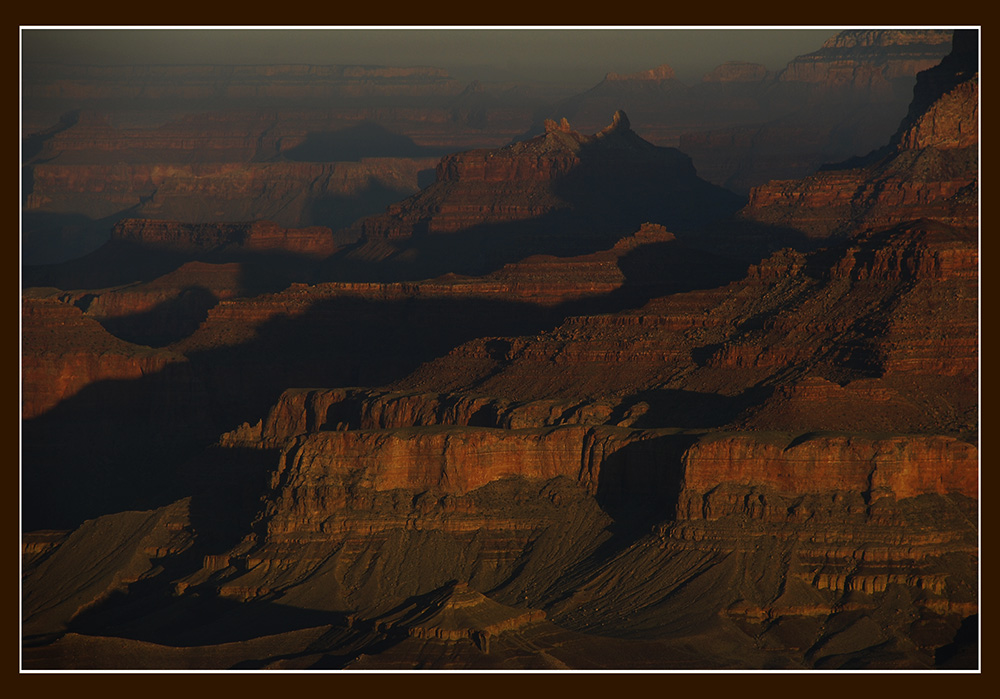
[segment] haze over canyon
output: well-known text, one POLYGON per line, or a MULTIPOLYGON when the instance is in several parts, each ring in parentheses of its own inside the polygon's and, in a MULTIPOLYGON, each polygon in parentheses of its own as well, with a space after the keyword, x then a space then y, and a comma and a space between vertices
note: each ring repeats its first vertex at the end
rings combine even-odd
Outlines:
POLYGON ((978 670, 979 628, 979 32, 975 29, 855 29, 827 32, 781 67, 725 57, 694 80, 662 60, 628 73, 613 69, 584 89, 569 80, 461 79, 444 67, 407 63, 126 63, 26 54, 21 84, 21 666, 23 670, 447 670, 978 670))

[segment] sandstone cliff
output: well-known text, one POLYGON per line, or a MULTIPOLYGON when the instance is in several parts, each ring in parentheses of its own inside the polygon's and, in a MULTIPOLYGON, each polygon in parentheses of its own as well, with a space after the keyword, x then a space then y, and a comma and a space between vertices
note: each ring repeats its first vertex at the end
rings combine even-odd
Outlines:
MULTIPOLYGON (((743 97, 758 105, 757 121, 696 127, 680 135, 679 148, 691 155, 702 177, 742 193, 771 180, 807 176, 823 164, 862 155, 883 145, 907 111, 916 75, 936 65, 950 50, 951 30, 847 30, 832 36, 819 50, 796 58, 775 76, 755 78, 762 86, 757 93, 743 97)), ((717 82, 736 68, 720 66, 712 80, 717 82)))
POLYGON ((857 164, 850 162, 824 170, 801 181, 777 181, 754 189, 743 215, 759 221, 790 226, 817 237, 847 235, 852 232, 918 218, 931 218, 960 227, 974 228, 978 220, 978 75, 977 32, 956 32, 953 52, 941 65, 927 71, 918 80, 911 109, 886 147, 873 152, 857 164))
POLYGON ((45 163, 32 166, 32 188, 24 203, 25 211, 34 214, 80 214, 98 220, 127 210, 130 217, 174 220, 197 223, 269 219, 287 227, 326 226, 336 228, 347 226, 363 215, 377 213, 390 203, 418 191, 421 171, 432 169, 437 158, 365 158, 358 162, 318 163, 250 163, 237 159, 227 162, 81 163, 77 164, 45 163))
POLYGON ((30 296, 22 299, 22 418, 27 419, 40 415, 93 382, 111 379, 130 379, 157 372, 169 364, 183 360, 179 355, 132 344, 116 338, 72 304, 56 299, 30 296))
POLYGON ((735 210, 739 198, 697 178, 689 160, 678 151, 654 146, 631 131, 628 118, 619 110, 610 126, 589 137, 572 130, 567 121, 547 123, 546 134, 499 149, 463 152, 443 158, 437 169, 437 181, 419 194, 390 207, 385 215, 367 219, 356 226, 362 240, 330 274, 344 276, 360 264, 394 262, 403 274, 429 276, 446 271, 485 273, 506 262, 541 252, 565 256, 600 250, 647 221, 685 231, 735 210))
MULTIPOLYGON (((977 496, 978 454, 972 444, 945 437, 885 437, 874 435, 702 434, 688 431, 572 426, 508 430, 463 426, 432 426, 391 430, 341 429, 330 433, 315 402, 305 413, 317 427, 286 437, 255 536, 193 576, 188 584, 214 584, 223 594, 241 597, 282 593, 291 599, 305 593, 314 574, 335 585, 344 605, 359 604, 376 616, 392 604, 378 599, 370 577, 355 578, 375 540, 383 558, 401 544, 442 552, 459 542, 480 557, 474 565, 465 553, 425 580, 430 587, 412 586, 419 565, 409 561, 393 576, 415 595, 426 594, 448 576, 464 572, 486 588, 498 584, 498 600, 541 605, 558 624, 589 633, 668 638, 699 625, 679 611, 685 605, 704 610, 706 593, 717 611, 702 617, 703 633, 721 621, 752 629, 756 623, 779 637, 799 623, 800 655, 820 640, 831 648, 812 656, 812 663, 832 654, 832 638, 816 630, 820 620, 838 620, 844 609, 866 614, 885 596, 907 590, 907 608, 926 619, 962 616, 975 610, 967 567, 957 563, 975 552, 975 529, 967 520, 977 496), (568 588, 550 575, 552 566, 581 566, 569 530, 538 508, 525 520, 517 509, 533 501, 531 481, 577 527, 582 492, 590 492, 621 527, 634 519, 663 522, 649 538, 641 538, 618 557, 584 565, 568 588), (503 513, 491 504, 510 491, 521 493, 503 513), (721 575, 732 582, 714 589, 708 579, 721 575), (328 551, 338 551, 336 568, 325 562, 328 551), (544 564, 532 553, 546 551, 544 564), (519 573, 510 568, 514 551, 519 573), (939 513, 928 527, 929 511, 939 513), (767 566, 777 567, 752 580, 767 566)), ((874 643, 907 638, 903 625, 880 622, 854 642, 874 643)), ((258 438, 243 432, 223 440, 223 449, 251 444, 258 438)), ((393 575, 380 561, 377 576, 393 575)), ((788 638, 772 647, 789 652, 788 638)), ((312 402, 319 394, 298 394, 312 402)), ((911 645, 910 658, 923 653, 911 645)))
MULTIPOLYGON (((908 669, 974 665, 979 592, 978 248, 971 209, 933 209, 948 178, 968 175, 970 164, 947 154, 976 149, 968 79, 955 80, 954 58, 920 84, 918 104, 878 164, 843 171, 826 188, 880 186, 890 172, 916 205, 879 199, 855 221, 836 208, 787 207, 794 214, 856 226, 852 236, 809 251, 782 249, 746 267, 721 269, 723 256, 697 253, 691 233, 644 221, 561 257, 530 237, 482 276, 452 272, 432 279, 331 281, 260 289, 248 284, 247 267, 223 256, 293 248, 310 261, 326 255, 327 233, 262 224, 217 226, 127 221, 112 249, 138 238, 172 260, 167 273, 98 288, 36 289, 24 294, 25 400, 36 413, 24 423, 26 523, 47 529, 24 537, 27 660, 32 667, 507 668, 731 669, 798 668, 908 669), (159 350, 124 342, 120 320, 153 311, 201 281, 198 329, 159 350), (191 250, 222 256, 174 264, 191 250), (79 369, 73 357, 86 353, 98 371, 79 369)), ((620 113, 611 128, 583 137, 563 122, 549 121, 545 135, 501 150, 457 154, 441 161, 437 189, 453 187, 480 198, 412 199, 374 223, 355 263, 423 252, 421 240, 458 241, 463 220, 528 216, 556 202, 588 156, 616 176, 670 162, 677 182, 692 182, 691 161, 639 139, 620 113)), ((837 56, 882 40, 862 34, 825 48, 837 56)), ((671 79, 663 70, 608 81, 657 84, 671 79)))

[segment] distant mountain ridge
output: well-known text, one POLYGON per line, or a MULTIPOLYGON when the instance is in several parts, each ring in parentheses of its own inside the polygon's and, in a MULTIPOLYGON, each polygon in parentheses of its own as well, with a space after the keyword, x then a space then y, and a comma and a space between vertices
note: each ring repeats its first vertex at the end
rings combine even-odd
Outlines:
POLYGON ((738 196, 698 178, 688 157, 677 150, 656 146, 635 134, 625 113, 619 109, 608 126, 588 137, 572 129, 567 120, 546 122, 544 134, 497 149, 467 151, 444 157, 436 168, 437 181, 417 194, 389 207, 386 214, 362 220, 355 228, 360 243, 344 257, 344 270, 353 261, 417 264, 408 274, 431 276, 449 271, 482 273, 529 254, 581 255, 611 246, 620 237, 647 222, 665 226, 670 230, 689 230, 737 211, 742 202, 738 196), (420 267, 420 255, 433 266, 420 267))

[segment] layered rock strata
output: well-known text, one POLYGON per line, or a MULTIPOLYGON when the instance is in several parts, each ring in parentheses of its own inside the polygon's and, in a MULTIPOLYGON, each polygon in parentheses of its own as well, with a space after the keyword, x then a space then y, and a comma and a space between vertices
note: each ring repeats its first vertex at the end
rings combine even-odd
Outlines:
POLYGON ((886 226, 918 218, 931 218, 959 227, 974 228, 978 221, 978 49, 976 32, 956 32, 954 49, 947 60, 918 77, 912 109, 886 147, 870 154, 860 166, 851 167, 851 163, 825 170, 799 181, 776 181, 754 189, 743 215, 758 221, 794 227, 813 237, 843 236, 859 230, 886 226))
MULTIPOLYGON (((740 281, 657 296, 656 263, 637 271, 627 256, 684 249, 666 229, 646 225, 607 251, 565 259, 537 256, 480 278, 451 275, 425 282, 301 284, 271 295, 218 302, 196 333, 171 347, 199 371, 200 388, 166 392, 198 422, 205 406, 239 406, 225 415, 252 415, 176 473, 194 473, 191 499, 163 508, 98 517, 69 534, 50 531, 28 539, 32 634, 75 632, 31 655, 39 664, 80 662, 71 655, 119 658, 101 645, 109 636, 149 639, 125 647, 145 659, 160 645, 197 647, 189 662, 285 667, 380 667, 425 667, 931 668, 959 661, 978 612, 978 246, 970 229, 938 212, 935 218, 896 220, 811 253, 783 250, 753 265, 740 281), (631 295, 617 308, 566 305, 615 296, 640 277, 649 285, 639 308, 631 295), (378 388, 346 388, 352 376, 367 385, 362 369, 405 377, 378 388), (287 389, 268 411, 257 408, 268 393, 299 381, 342 388, 287 389), (520 301, 505 308, 483 302, 498 292, 520 301), (263 642, 267 619, 282 619, 281 633, 263 642), (235 636, 249 642, 244 655, 220 642, 235 636), (476 299, 463 317, 450 300, 476 299)), ((919 113, 906 126, 921 132, 898 143, 932 143, 944 124, 923 128, 919 113)), ((34 305, 85 303, 85 296, 51 290, 34 305)), ((174 480, 144 454, 142 479, 174 480)), ((474 158, 457 166, 461 177, 487 177, 474 158)), ((551 123, 546 138, 577 140, 566 124, 551 123)), ((76 464, 62 457, 52 482, 62 482, 76 464)), ((99 328, 74 315, 83 343, 99 328)), ((168 244, 203 244, 193 229, 168 244)), ((525 181, 544 181, 545 168, 526 167, 525 181)), ((968 113, 931 107, 932 121, 968 113)), ((111 468, 101 487, 126 475, 111 468)))
POLYGON ((245 162, 234 157, 218 162, 160 160, 151 163, 120 161, 113 164, 45 162, 32 166, 32 187, 24 202, 24 210, 32 214, 84 215, 97 221, 127 210, 130 216, 198 223, 269 219, 289 228, 316 225, 343 227, 368 214, 375 214, 393 201, 418 192, 423 171, 432 170, 438 158, 365 158, 358 162, 314 163, 245 162))
POLYGON ((120 380, 134 379, 161 371, 170 364, 183 361, 183 357, 167 351, 155 350, 118 339, 106 331, 96 320, 86 317, 79 308, 54 298, 24 297, 22 301, 22 419, 29 419, 42 414, 92 383, 111 379, 120 380))
POLYGON ((572 317, 554 330, 532 337, 481 339, 465 344, 394 385, 396 390, 418 392, 471 391, 516 400, 586 396, 593 400, 623 401, 619 419, 680 421, 687 426, 739 424, 858 429, 869 419, 889 429, 916 431, 973 429, 976 421, 978 253, 974 240, 950 227, 925 220, 859 239, 832 249, 807 254, 783 251, 752 267, 746 279, 717 289, 691 292, 653 299, 643 309, 615 314, 572 317), (799 412, 779 417, 781 400, 795 401, 793 386, 812 376, 836 383, 861 412, 841 412, 842 404, 812 401, 799 412), (868 391, 881 390, 881 400, 865 403, 856 392, 867 379, 868 391), (556 376, 547 367, 558 366, 556 376))
POLYGON ((332 232, 327 228, 319 227, 287 229, 267 220, 248 223, 203 224, 186 224, 177 222, 137 219, 127 219, 117 223, 112 233, 112 241, 138 244, 150 248, 189 253, 204 253, 226 248, 238 248, 249 253, 258 252, 284 252, 294 254, 324 257, 332 253, 337 247, 332 232))
POLYGON ((446 270, 488 272, 502 264, 540 251, 565 256, 601 250, 646 222, 664 225, 670 230, 688 230, 732 211, 738 206, 738 197, 698 179, 689 160, 677 150, 653 146, 632 131, 625 113, 618 111, 608 127, 589 137, 574 131, 565 120, 547 122, 545 134, 501 149, 463 152, 442 159, 437 168, 437 181, 419 194, 390 207, 385 215, 364 220, 357 228, 361 241, 335 273, 348 274, 351 265, 389 262, 414 268, 403 273, 431 276, 446 270))
MULTIPOLYGON (((651 579, 638 576, 616 583, 634 602, 589 604, 607 596, 618 562, 596 566, 585 581, 546 581, 543 597, 527 595, 532 607, 548 599, 556 621, 576 629, 633 636, 665 621, 643 598, 657 585, 677 586, 686 577, 700 578, 706 569, 683 572, 685 558, 743 555, 751 568, 771 559, 788 581, 783 591, 766 580, 712 594, 719 616, 740 621, 795 616, 806 618, 836 615, 839 596, 854 591, 868 595, 856 609, 873 609, 887 590, 908 588, 925 615, 975 613, 970 561, 975 560, 976 536, 972 520, 978 495, 978 452, 974 445, 951 437, 756 433, 709 434, 690 431, 571 426, 504 430, 454 425, 385 430, 345 429, 328 433, 328 424, 298 435, 295 427, 269 439, 243 431, 223 439, 222 448, 283 443, 256 536, 191 580, 235 596, 291 592, 299 582, 287 586, 290 550, 299 551, 294 580, 301 580, 307 569, 324 569, 325 552, 347 545, 337 557, 346 576, 373 541, 390 542, 403 530, 414 544, 456 538, 467 546, 485 536, 501 549, 489 547, 492 575, 480 570, 480 584, 501 580, 514 560, 532 561, 531 551, 561 526, 538 510, 530 521, 492 509, 502 483, 552 484, 541 489, 568 513, 580 506, 579 493, 588 492, 622 524, 638 512, 661 524, 652 537, 622 554, 638 571, 660 569, 651 579), (623 626, 621 614, 637 620, 637 626, 623 626)), ((526 571, 502 586, 500 600, 521 599, 522 592, 536 587, 526 571)), ((325 420, 314 393, 288 396, 311 405, 300 418, 318 425, 325 420)), ((293 408, 289 405, 272 413, 272 431, 283 418, 293 408)), ((573 556, 559 548, 560 565, 571 565, 573 556)))
MULTIPOLYGON (((903 117, 912 96, 915 75, 936 65, 950 51, 951 30, 849 30, 834 35, 817 51, 797 57, 775 75, 758 78, 758 92, 743 97, 758 107, 755 123, 719 125, 709 129, 695 126, 679 137, 679 148, 691 155, 702 177, 742 193, 773 180, 808 176, 821 165, 864 154, 883 145, 903 117)), ((723 66, 717 72, 724 76, 737 69, 723 66)))

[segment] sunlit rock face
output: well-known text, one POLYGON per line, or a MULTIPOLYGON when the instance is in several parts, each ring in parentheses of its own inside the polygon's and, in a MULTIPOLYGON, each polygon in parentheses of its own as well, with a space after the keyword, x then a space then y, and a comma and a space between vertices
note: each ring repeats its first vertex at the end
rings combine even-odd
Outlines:
MULTIPOLYGON (((535 228, 480 272, 452 267, 464 252, 451 250, 488 216, 505 216, 515 231, 548 201, 524 193, 550 193, 594 159, 588 177, 665 166, 685 196, 716 191, 694 181, 689 159, 638 138, 623 112, 595 135, 583 136, 562 119, 543 122, 546 133, 506 148, 466 152, 441 159, 437 185, 368 222, 361 245, 348 251, 323 228, 124 220, 100 255, 44 270, 52 283, 23 293, 23 663, 31 669, 887 669, 976 668, 979 662, 979 253, 971 188, 946 196, 952 182, 975 183, 976 78, 961 57, 970 37, 959 33, 951 56, 920 79, 910 115, 872 160, 760 190, 740 219, 687 229, 648 218, 597 232, 558 253, 535 228), (441 274, 408 277, 407 259, 440 251, 441 274), (873 195, 848 215, 837 197, 851 184, 873 195), (794 245, 743 252, 771 234, 794 245), (767 225, 768 211, 799 232, 767 225), (343 277, 344 261, 372 267, 343 277), (792 193, 781 206, 766 194, 792 193)), ((901 46, 899 37, 862 33, 829 43, 822 56, 901 46)), ((654 86, 674 80, 662 69, 607 79, 607 83, 654 86)), ((729 66, 714 82, 754 83, 753 66, 729 66)), ((653 209, 670 200, 654 187, 653 209)))
POLYGON ((978 138, 979 108, 978 49, 976 33, 957 32, 954 51, 938 65, 918 75, 910 111, 886 147, 872 153, 855 167, 849 162, 825 170, 799 181, 777 181, 753 189, 745 215, 756 220, 795 227, 813 236, 843 235, 868 228, 881 227, 924 217, 966 229, 975 229, 978 221, 978 138))

